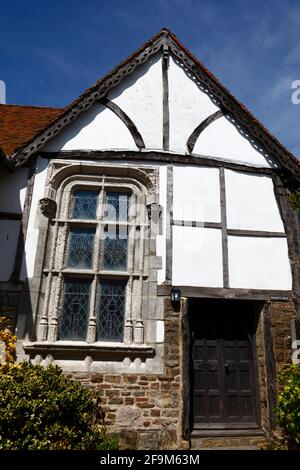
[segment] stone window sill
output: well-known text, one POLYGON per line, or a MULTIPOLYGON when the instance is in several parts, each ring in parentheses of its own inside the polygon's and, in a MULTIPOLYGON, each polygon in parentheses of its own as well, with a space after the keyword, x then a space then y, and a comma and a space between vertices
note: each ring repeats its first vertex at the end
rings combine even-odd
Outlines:
POLYGON ((55 359, 71 359, 75 360, 85 359, 88 355, 94 360, 122 360, 127 357, 132 359, 139 358, 143 359, 152 358, 155 356, 155 347, 142 344, 133 344, 127 345, 123 343, 113 342, 101 342, 89 343, 78 341, 65 341, 49 342, 31 342, 23 343, 23 347, 26 354, 33 358, 37 355, 41 355, 43 357, 50 355, 55 359))

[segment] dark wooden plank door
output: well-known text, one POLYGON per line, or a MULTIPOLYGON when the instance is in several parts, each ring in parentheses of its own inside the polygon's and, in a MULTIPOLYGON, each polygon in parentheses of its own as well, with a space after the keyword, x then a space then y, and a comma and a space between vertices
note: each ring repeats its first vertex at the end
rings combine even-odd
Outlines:
POLYGON ((250 303, 243 301, 203 301, 199 301, 198 308, 194 308, 192 312, 191 335, 191 383, 192 417, 195 428, 216 428, 257 427, 256 387, 253 342, 254 326, 253 310, 250 303))

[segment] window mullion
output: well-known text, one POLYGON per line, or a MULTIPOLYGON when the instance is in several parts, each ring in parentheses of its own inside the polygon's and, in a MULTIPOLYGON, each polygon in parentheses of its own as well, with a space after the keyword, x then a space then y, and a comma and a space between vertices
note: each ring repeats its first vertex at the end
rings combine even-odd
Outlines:
POLYGON ((47 277, 45 292, 45 297, 43 311, 41 319, 39 324, 38 335, 38 341, 46 341, 48 336, 49 312, 49 307, 52 289, 53 273, 56 249, 58 232, 58 224, 56 220, 54 228, 49 264, 49 271, 47 277))
POLYGON ((96 305, 97 283, 97 274, 95 274, 93 279, 91 293, 90 297, 89 318, 87 336, 87 341, 88 343, 92 343, 96 341, 96 311, 95 313, 96 305))
POLYGON ((137 201, 140 212, 139 216, 141 223, 139 233, 138 256, 137 264, 138 276, 135 280, 134 284, 135 296, 135 307, 134 305, 136 319, 134 327, 134 342, 137 344, 142 344, 144 341, 144 327, 142 317, 142 304, 143 282, 144 256, 144 249, 145 227, 144 220, 145 222, 145 215, 142 209, 146 206, 142 202, 142 197, 138 197, 137 201))
POLYGON ((58 337, 58 326, 60 310, 59 306, 60 306, 62 291, 63 280, 62 275, 62 271, 66 254, 67 241, 68 233, 68 224, 64 223, 62 230, 62 240, 60 245, 60 249, 58 255, 58 261, 59 271, 56 283, 54 298, 55 299, 53 312, 50 323, 49 336, 49 341, 56 341, 58 337))
MULTIPOLYGON (((97 302, 96 304, 97 288, 98 278, 97 273, 99 269, 99 263, 101 262, 100 253, 101 250, 102 224, 98 221, 103 219, 104 203, 104 190, 102 187, 99 197, 99 203, 96 217, 98 222, 94 244, 94 251, 93 264, 94 278, 92 284, 89 313, 89 319, 87 337, 87 342, 92 343, 96 341, 96 325, 97 321, 96 319, 97 315, 96 308, 97 302)), ((104 186, 104 179, 103 184, 104 186)))

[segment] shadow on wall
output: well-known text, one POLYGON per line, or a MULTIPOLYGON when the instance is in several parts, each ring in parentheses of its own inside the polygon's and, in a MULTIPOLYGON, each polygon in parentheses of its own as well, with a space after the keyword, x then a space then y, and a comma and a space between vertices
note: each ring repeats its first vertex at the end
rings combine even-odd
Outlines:
POLYGON ((30 205, 28 202, 28 183, 32 177, 28 171, 28 167, 17 168, 14 172, 9 171, 4 165, 0 167, 0 315, 9 319, 10 328, 21 338, 25 332, 27 319, 32 325, 32 317, 31 302, 26 299, 28 295, 26 263, 24 257, 24 242, 26 235, 27 226, 26 221, 26 214, 30 205))

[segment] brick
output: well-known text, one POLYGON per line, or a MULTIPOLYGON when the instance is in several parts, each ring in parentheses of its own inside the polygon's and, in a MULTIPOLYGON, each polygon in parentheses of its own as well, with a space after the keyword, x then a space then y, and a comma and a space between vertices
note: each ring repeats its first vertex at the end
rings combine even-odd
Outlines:
POLYGON ((164 390, 170 390, 172 387, 172 383, 168 382, 162 382, 161 384, 161 388, 164 390))
POLYGON ((148 421, 144 421, 143 424, 144 427, 149 427, 151 423, 151 422, 147 420, 148 421))
POLYGON ((120 396, 120 390, 111 389, 107 389, 106 391, 105 389, 105 396, 110 397, 116 396, 120 396))
POLYGON ((150 416, 155 417, 159 417, 161 413, 162 412, 158 409, 151 409, 150 412, 150 416))
POLYGON ((145 395, 145 391, 133 391, 132 394, 133 396, 138 397, 144 397, 145 395))
POLYGON ((113 397, 108 399, 108 404, 113 404, 120 405, 124 403, 124 398, 120 397, 113 397))
POLYGON ((102 383, 103 384, 97 384, 97 389, 110 389, 111 387, 111 385, 110 384, 106 384, 102 383))
POLYGON ((140 408, 153 408, 154 406, 154 404, 146 403, 136 403, 136 406, 140 408))
POLYGON ((103 381, 103 374, 93 373, 91 375, 91 382, 94 383, 102 383, 103 381))
POLYGON ((119 384, 121 381, 121 376, 119 375, 105 375, 104 379, 105 381, 106 382, 111 383, 115 383, 119 384))
POLYGON ((157 383, 151 383, 150 385, 150 389, 157 389, 155 390, 159 389, 160 385, 160 384, 156 382, 157 383))
POLYGON ((134 403, 134 398, 132 397, 125 397, 125 405, 133 405, 134 403))
POLYGON ((135 375, 124 375, 123 378, 123 382, 125 383, 129 383, 133 384, 137 383, 137 376, 135 375))
POLYGON ((147 397, 142 397, 140 396, 135 399, 136 401, 136 403, 148 402, 149 400, 149 398, 147 397))

